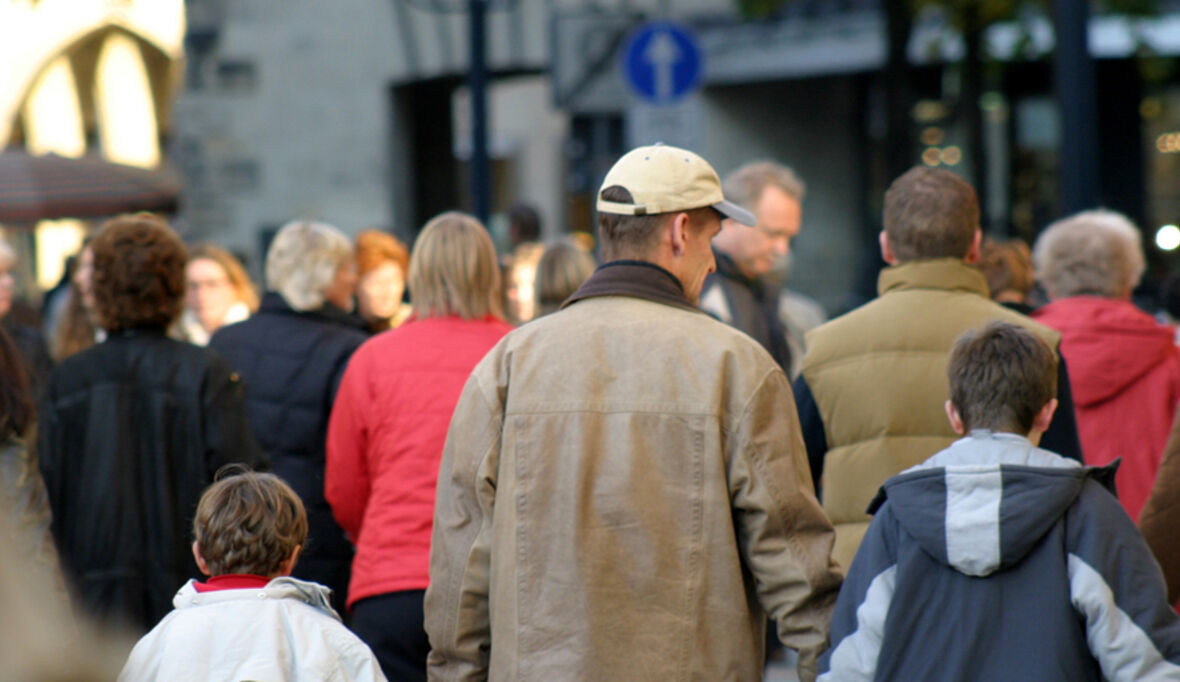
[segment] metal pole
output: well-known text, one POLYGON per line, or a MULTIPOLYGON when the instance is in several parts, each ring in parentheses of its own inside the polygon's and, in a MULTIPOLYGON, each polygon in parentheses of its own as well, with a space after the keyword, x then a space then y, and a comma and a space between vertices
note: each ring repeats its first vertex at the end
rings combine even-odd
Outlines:
POLYGON ((490 213, 490 179, 488 153, 488 138, 486 46, 486 0, 469 0, 470 68, 468 81, 471 100, 471 114, 472 144, 470 160, 470 177, 474 215, 486 224, 490 213))
POLYGON ((1089 3, 1076 0, 1055 0, 1056 20, 1056 49, 1055 74, 1056 94, 1062 128, 1060 154, 1062 211, 1067 214, 1092 207, 1100 201, 1100 185, 1098 177, 1098 130, 1094 64, 1088 50, 1087 31, 1089 20, 1089 3))

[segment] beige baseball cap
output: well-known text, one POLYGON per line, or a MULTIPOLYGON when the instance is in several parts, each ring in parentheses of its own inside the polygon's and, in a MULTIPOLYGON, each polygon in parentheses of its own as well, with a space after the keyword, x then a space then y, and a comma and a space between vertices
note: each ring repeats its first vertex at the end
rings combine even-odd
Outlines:
POLYGON ((658 143, 651 146, 639 147, 627 153, 618 160, 607 174, 600 189, 597 208, 600 212, 625 215, 651 215, 711 207, 723 215, 747 226, 753 226, 757 223, 753 214, 724 198, 720 178, 708 162, 691 151, 658 143), (621 186, 630 192, 634 203, 622 203, 601 199, 601 191, 612 186, 621 186))

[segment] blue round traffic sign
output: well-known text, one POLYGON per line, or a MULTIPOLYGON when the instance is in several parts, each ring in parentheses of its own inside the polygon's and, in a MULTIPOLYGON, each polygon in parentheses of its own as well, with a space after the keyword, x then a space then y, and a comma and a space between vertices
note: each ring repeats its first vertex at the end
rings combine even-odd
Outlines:
POLYGON ((654 103, 663 104, 674 102, 699 87, 703 69, 703 53, 693 35, 686 29, 670 22, 651 22, 641 26, 632 33, 623 52, 622 65, 625 79, 636 93, 654 103))

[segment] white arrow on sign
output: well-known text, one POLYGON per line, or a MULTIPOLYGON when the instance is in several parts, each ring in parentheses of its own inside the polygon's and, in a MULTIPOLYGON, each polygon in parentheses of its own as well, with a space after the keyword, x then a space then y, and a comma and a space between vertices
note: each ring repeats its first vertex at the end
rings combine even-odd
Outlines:
POLYGON ((647 62, 651 64, 654 72, 655 96, 656 100, 665 100, 671 98, 674 90, 673 75, 675 66, 681 58, 682 52, 675 39, 668 31, 659 31, 654 33, 643 53, 642 58, 647 62))

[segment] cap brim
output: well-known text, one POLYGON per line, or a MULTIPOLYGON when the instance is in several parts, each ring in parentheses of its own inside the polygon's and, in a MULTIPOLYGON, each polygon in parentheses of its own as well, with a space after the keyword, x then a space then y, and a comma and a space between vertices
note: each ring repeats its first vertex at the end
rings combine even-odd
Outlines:
POLYGON ((712 207, 726 217, 734 220, 746 226, 753 227, 756 225, 756 220, 753 214, 749 211, 727 200, 722 201, 711 205, 712 207))

